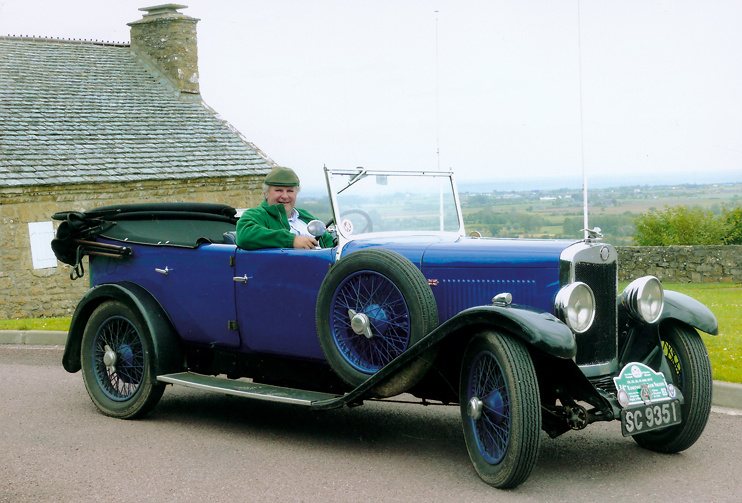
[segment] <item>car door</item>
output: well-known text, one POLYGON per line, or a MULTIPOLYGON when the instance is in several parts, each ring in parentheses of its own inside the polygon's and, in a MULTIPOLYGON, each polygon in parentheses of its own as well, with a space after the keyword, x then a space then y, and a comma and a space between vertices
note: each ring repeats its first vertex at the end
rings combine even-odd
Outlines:
MULTIPOLYGON (((153 294, 168 315, 177 331, 184 341, 219 347, 235 348, 240 346, 239 333, 228 323, 236 319, 235 311, 232 260, 235 250, 235 245, 207 244, 195 249, 183 247, 155 246, 138 246, 135 251, 137 267, 123 273, 120 280, 136 282, 153 294)), ((109 275, 108 281, 116 281, 116 277, 109 275)), ((125 263, 119 267, 127 268, 125 263)))
POLYGON ((325 360, 316 334, 315 311, 318 291, 333 259, 333 249, 310 250, 270 249, 249 251, 237 249, 235 260, 234 276, 238 326, 244 349, 249 351, 320 360, 325 360))

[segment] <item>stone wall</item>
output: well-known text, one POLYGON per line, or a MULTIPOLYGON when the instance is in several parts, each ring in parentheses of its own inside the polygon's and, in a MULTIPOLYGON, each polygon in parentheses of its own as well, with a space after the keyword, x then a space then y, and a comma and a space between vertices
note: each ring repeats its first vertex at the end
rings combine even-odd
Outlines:
MULTIPOLYGON (((260 175, 253 176, 188 180, 166 180, 118 184, 18 187, 0 189, 0 319, 63 316, 71 316, 77 303, 88 288, 88 275, 75 281, 69 280, 70 266, 58 262, 57 268, 33 269, 30 246, 28 223, 50 221, 54 213, 68 210, 83 211, 98 207, 116 204, 150 202, 205 202, 226 204, 238 208, 257 206, 263 199, 261 186, 264 177, 260 175)), ((60 222, 54 222, 55 229, 60 222)))
POLYGON ((617 247, 619 264, 619 281, 629 281, 647 275, 654 275, 663 282, 672 283, 742 283, 742 246, 735 245, 723 246, 690 246, 644 247, 633 246, 617 247))

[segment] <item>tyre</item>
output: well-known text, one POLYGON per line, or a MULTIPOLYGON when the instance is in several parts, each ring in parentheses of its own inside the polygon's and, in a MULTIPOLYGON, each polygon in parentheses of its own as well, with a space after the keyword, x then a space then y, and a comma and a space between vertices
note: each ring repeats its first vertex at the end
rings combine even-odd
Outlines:
POLYGON ((149 331, 141 316, 126 305, 117 301, 108 301, 95 308, 85 328, 82 340, 81 357, 83 377, 87 391, 95 405, 106 415, 126 419, 140 417, 146 414, 157 404, 163 393, 165 385, 155 380, 153 343, 149 331))
POLYGON ((671 370, 671 376, 666 376, 682 391, 684 403, 681 407, 682 423, 667 428, 632 436, 642 448, 663 453, 676 453, 691 447, 701 435, 709 418, 712 402, 712 389, 713 383, 711 366, 707 350, 701 338, 694 329, 680 324, 661 326, 660 333, 664 355, 671 370))
POLYGON ((490 485, 499 488, 512 488, 522 483, 529 477, 536 462, 540 447, 541 414, 538 383, 533 362, 523 342, 508 334, 486 331, 474 336, 465 350, 462 364, 460 384, 460 404, 464 435, 469 456, 480 478, 490 485))
MULTIPOLYGON (((342 380, 353 387, 357 387, 436 327, 438 323, 437 307, 430 287, 421 272, 407 259, 398 253, 382 249, 368 249, 352 253, 335 264, 324 280, 318 294, 316 317, 319 341, 327 361, 342 380)), ((430 367, 432 356, 429 352, 408 366, 402 373, 383 383, 372 392, 376 396, 394 396, 414 386, 430 367)))

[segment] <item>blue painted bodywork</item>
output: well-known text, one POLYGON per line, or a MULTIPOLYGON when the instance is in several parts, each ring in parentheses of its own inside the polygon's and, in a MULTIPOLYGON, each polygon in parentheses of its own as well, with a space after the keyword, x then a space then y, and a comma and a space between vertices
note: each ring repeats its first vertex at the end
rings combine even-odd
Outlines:
MULTIPOLYGON (((314 250, 274 249, 247 251, 225 244, 203 244, 195 248, 160 245, 131 244, 132 256, 126 260, 96 257, 91 262, 91 286, 107 283, 133 282, 148 292, 161 304, 184 343, 241 351, 320 361, 325 359, 317 337, 315 314, 318 291, 336 256, 334 249, 314 250)), ((489 305, 496 293, 511 292, 515 303, 548 312, 553 312, 553 301, 559 287, 559 255, 570 243, 566 241, 475 239, 440 234, 432 235, 379 237, 352 241, 342 250, 342 257, 364 248, 385 248, 399 253, 412 261, 429 281, 437 304, 441 323, 472 307, 489 305)))
POLYGON ((325 360, 316 334, 315 309, 319 288, 332 262, 333 250, 309 250, 275 249, 248 251, 240 249, 236 251, 235 277, 248 277, 247 282, 234 282, 236 292, 237 316, 244 351, 265 353, 319 360, 325 360))
POLYGON ((343 256, 363 248, 379 247, 398 252, 418 266, 429 281, 438 306, 439 318, 442 323, 467 308, 490 304, 493 297, 499 293, 507 292, 513 294, 513 302, 553 313, 554 298, 559 289, 559 258, 562 251, 570 245, 570 241, 542 240, 490 239, 437 236, 417 236, 401 238, 391 237, 386 239, 360 240, 350 242, 343 251, 343 256))
POLYGON ((570 243, 566 241, 510 240, 460 238, 457 242, 432 244, 424 254, 422 272, 432 285, 432 289, 438 306, 440 321, 442 322, 471 307, 490 304, 495 295, 506 292, 512 294, 514 303, 539 309, 548 312, 553 312, 554 299, 559 289, 559 255, 570 243))
POLYGON ((228 320, 237 320, 234 293, 233 269, 230 265, 230 258, 235 256, 236 246, 207 244, 196 248, 144 245, 132 245, 133 253, 130 259, 124 260, 95 257, 91 262, 91 287, 103 283, 114 283, 125 281, 136 283, 149 292, 169 315, 175 328, 185 342, 199 343, 228 348, 236 348, 240 346, 239 332, 228 329, 228 320), (158 273, 156 269, 167 270, 168 274, 158 273))

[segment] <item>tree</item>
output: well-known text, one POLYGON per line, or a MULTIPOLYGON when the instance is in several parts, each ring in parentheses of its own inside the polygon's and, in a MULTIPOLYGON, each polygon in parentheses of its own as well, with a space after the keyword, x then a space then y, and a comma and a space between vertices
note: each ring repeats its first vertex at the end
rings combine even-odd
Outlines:
POLYGON ((633 236, 634 244, 641 246, 699 245, 715 245, 724 244, 727 225, 721 218, 715 218, 712 212, 704 210, 698 207, 674 206, 676 207, 666 207, 661 211, 651 211, 638 217, 634 221, 636 232, 633 236))
POLYGON ((723 240, 724 244, 731 245, 742 245, 742 206, 738 205, 732 210, 728 210, 724 208, 723 213, 721 217, 724 219, 726 228, 725 236, 723 240))

